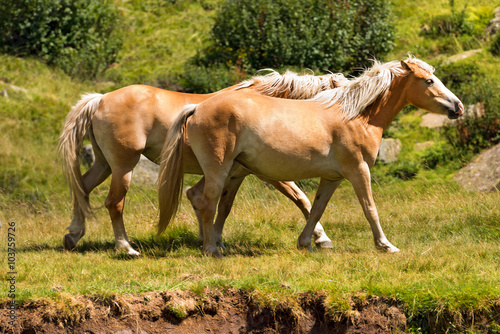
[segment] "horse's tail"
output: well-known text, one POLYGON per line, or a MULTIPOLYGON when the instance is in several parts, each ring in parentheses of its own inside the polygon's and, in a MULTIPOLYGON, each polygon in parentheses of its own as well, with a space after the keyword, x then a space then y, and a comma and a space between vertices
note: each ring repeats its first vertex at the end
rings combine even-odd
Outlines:
POLYGON ((58 144, 58 151, 63 161, 63 172, 68 182, 74 206, 78 207, 83 214, 87 217, 92 216, 92 210, 88 202, 86 193, 84 188, 79 159, 82 144, 88 129, 90 127, 92 118, 99 106, 103 94, 94 93, 92 94, 84 94, 81 98, 68 114, 65 120, 63 129, 58 144))
POLYGON ((177 211, 182 193, 183 179, 184 174, 183 169, 183 146, 185 127, 188 117, 192 115, 196 109, 196 105, 186 105, 175 120, 169 131, 164 145, 162 150, 161 159, 160 172, 158 183, 159 209, 160 213, 158 227, 158 234, 161 234, 167 227, 170 222, 174 217, 177 211))

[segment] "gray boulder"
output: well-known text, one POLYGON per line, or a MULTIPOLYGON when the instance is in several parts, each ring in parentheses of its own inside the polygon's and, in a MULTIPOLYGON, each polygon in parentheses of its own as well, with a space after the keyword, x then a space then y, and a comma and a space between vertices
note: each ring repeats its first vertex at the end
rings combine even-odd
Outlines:
POLYGON ((463 168, 455 175, 455 179, 464 189, 472 191, 479 191, 483 192, 500 191, 500 144, 480 153, 473 161, 463 168))
POLYGON ((385 163, 391 163, 397 161, 400 152, 402 147, 402 143, 399 139, 387 138, 383 138, 380 147, 378 157, 379 160, 385 163))

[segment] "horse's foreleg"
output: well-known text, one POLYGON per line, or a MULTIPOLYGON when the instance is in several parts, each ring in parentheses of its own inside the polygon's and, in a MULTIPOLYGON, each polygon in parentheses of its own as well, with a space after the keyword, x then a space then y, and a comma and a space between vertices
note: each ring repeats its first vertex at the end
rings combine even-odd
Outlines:
MULTIPOLYGON (((294 202, 294 204, 301 210, 307 222, 308 218, 309 219, 311 207, 311 204, 309 200, 302 190, 293 182, 282 182, 271 180, 267 180, 265 181, 271 184, 279 191, 294 202)), ((327 235, 323 227, 319 221, 318 221, 314 228, 313 235, 315 239, 315 243, 317 247, 329 249, 333 247, 331 240, 327 235)))
POLYGON ((379 250, 386 252, 398 252, 399 250, 388 241, 381 227, 377 210, 374 201, 371 188, 370 173, 368 166, 366 164, 362 164, 357 172, 353 172, 348 178, 352 184, 359 201, 363 209, 365 215, 370 224, 372 231, 376 248, 379 250))
POLYGON ((115 238, 115 246, 118 251, 122 251, 130 255, 139 255, 139 252, 135 251, 131 246, 128 239, 124 225, 123 218, 123 213, 125 201, 125 197, 130 184, 132 174, 132 170, 125 171, 121 170, 113 171, 110 188, 105 204, 108 209, 112 222, 115 238))
POLYGON ((218 246, 224 248, 222 241, 222 234, 225 222, 230 212, 233 205, 236 194, 242 183, 245 177, 241 177, 239 178, 229 178, 226 182, 224 186, 218 206, 217 214, 214 225, 214 230, 215 234, 216 242, 218 246))
POLYGON ((331 181, 325 179, 321 179, 315 198, 310 214, 309 218, 301 234, 298 239, 298 243, 297 246, 300 250, 302 248, 306 248, 312 252, 311 244, 311 240, 314 228, 321 217, 331 197, 336 189, 340 184, 342 180, 331 181))
MULTIPOLYGON (((91 167, 82 177, 86 195, 87 204, 89 200, 89 195, 92 190, 103 182, 111 173, 111 169, 105 160, 97 158, 93 165, 91 167)), ((85 235, 85 216, 78 204, 75 201, 73 208, 73 220, 68 228, 69 233, 64 236, 64 245, 65 249, 70 250, 74 249, 80 238, 85 235)))

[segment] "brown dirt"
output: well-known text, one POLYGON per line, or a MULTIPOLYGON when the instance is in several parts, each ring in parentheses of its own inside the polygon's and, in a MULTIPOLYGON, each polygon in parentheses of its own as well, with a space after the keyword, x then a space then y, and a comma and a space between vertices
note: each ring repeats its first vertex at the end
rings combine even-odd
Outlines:
POLYGON ((105 298, 99 297, 79 297, 64 295, 59 300, 50 300, 28 301, 16 310, 15 327, 10 326, 9 309, 6 303, 0 304, 0 333, 110 333, 117 334, 192 333, 403 333, 409 327, 403 306, 393 300, 375 297, 361 300, 356 298, 352 299, 349 314, 332 317, 325 309, 325 295, 321 293, 299 295, 292 305, 284 303, 272 307, 262 307, 247 293, 236 290, 206 292, 202 297, 190 292, 173 291, 161 292, 149 292, 142 295, 122 295, 105 298))

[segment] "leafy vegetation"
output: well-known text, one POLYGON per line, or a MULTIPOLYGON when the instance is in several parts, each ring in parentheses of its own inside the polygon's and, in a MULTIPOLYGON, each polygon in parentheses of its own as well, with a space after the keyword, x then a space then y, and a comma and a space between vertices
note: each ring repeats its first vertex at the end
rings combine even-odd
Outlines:
POLYGON ((82 78, 93 78, 115 60, 120 47, 121 41, 117 33, 119 21, 118 11, 110 1, 90 0, 61 0, 57 1, 49 0, 42 1, 34 0, 5 0, 0 3, 0 50, 18 56, 32 56, 43 60, 62 69, 68 74, 82 78))
POLYGON ((394 28, 390 15, 390 2, 381 0, 345 1, 336 2, 326 1, 280 1, 260 0, 258 1, 224 1, 216 16, 211 35, 213 40, 212 44, 203 52, 199 61, 205 64, 225 64, 254 71, 264 68, 277 68, 290 65, 315 69, 328 69, 347 72, 367 64, 370 57, 381 58, 393 48, 394 28))

